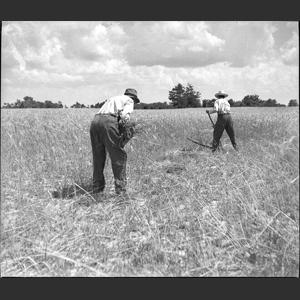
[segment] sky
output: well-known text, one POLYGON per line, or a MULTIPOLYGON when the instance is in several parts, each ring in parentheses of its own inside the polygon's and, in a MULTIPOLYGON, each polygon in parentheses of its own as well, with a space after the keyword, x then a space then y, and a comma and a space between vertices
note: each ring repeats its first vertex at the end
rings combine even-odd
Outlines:
POLYGON ((223 90, 229 95, 227 99, 241 101, 245 96, 257 94, 261 100, 274 99, 279 103, 287 105, 290 99, 297 99, 299 104, 299 31, 298 22, 279 21, 102 21, 2 21, 1 66, 1 107, 5 103, 14 103, 18 99, 22 100, 27 95, 38 101, 50 100, 56 104, 59 100, 68 107, 77 102, 87 105, 96 104, 117 95, 124 94, 126 88, 133 88, 137 90, 138 96, 142 103, 169 102, 169 92, 179 83, 186 87, 189 82, 200 93, 202 99, 212 99, 218 91, 223 90))

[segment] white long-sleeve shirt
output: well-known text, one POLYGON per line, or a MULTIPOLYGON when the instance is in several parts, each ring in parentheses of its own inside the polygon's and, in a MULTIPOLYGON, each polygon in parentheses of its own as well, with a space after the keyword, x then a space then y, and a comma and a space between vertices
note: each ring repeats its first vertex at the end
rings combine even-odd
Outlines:
POLYGON ((213 110, 210 111, 210 114, 215 113, 222 114, 226 114, 231 113, 230 109, 230 105, 228 101, 227 100, 223 98, 218 98, 220 99, 216 99, 215 101, 213 110))
POLYGON ((130 114, 133 112, 134 108, 134 103, 133 99, 126 95, 122 95, 118 96, 115 96, 108 99, 100 109, 97 114, 111 114, 118 115, 120 112, 120 116, 128 120, 130 119, 130 114))

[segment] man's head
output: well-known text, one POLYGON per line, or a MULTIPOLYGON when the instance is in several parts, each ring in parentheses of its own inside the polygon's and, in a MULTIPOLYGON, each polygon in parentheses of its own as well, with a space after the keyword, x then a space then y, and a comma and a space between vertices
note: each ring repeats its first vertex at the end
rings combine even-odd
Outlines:
POLYGON ((135 103, 140 103, 140 101, 138 97, 137 96, 137 92, 136 90, 131 88, 127 88, 125 91, 124 95, 126 95, 130 97, 134 100, 135 103))
POLYGON ((227 94, 222 90, 217 93, 215 95, 216 98, 225 98, 229 95, 227 94))

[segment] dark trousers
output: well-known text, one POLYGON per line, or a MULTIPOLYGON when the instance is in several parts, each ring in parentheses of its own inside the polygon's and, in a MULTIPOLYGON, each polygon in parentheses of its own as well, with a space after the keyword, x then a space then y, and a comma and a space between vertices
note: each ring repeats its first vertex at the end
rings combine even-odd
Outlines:
POLYGON ((93 190, 95 194, 104 190, 105 186, 104 170, 107 152, 109 154, 111 161, 112 169, 115 181, 115 189, 118 194, 126 191, 126 169, 127 155, 124 149, 120 145, 120 137, 117 118, 109 115, 99 115, 95 115, 90 127, 90 134, 93 158, 93 190))
POLYGON ((232 114, 219 114, 214 128, 213 137, 213 151, 215 151, 219 146, 220 140, 222 136, 224 129, 225 129, 235 150, 239 150, 236 143, 235 134, 233 126, 233 121, 231 115, 232 114))

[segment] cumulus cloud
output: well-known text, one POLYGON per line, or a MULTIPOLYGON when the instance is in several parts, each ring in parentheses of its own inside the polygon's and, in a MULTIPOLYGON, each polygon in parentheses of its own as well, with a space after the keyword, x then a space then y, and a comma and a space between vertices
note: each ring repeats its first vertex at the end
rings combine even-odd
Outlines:
POLYGON ((124 38, 124 32, 122 28, 117 22, 112 25, 108 25, 104 23, 101 23, 92 28, 88 27, 89 28, 84 27, 79 30, 71 28, 61 32, 63 44, 63 53, 66 58, 71 59, 81 59, 91 61, 102 61, 107 59, 111 59, 122 54, 123 49, 121 44, 124 38))
POLYGON ((4 95, 15 95, 20 98, 27 94, 32 96, 39 91, 39 97, 44 97, 44 91, 68 98, 80 102, 84 95, 89 96, 85 99, 91 104, 121 92, 127 87, 135 87, 144 102, 167 101, 169 90, 179 83, 185 85, 189 82, 206 98, 210 98, 220 89, 226 90, 234 100, 252 93, 256 93, 263 97, 267 95, 275 99, 274 93, 298 94, 298 73, 299 37, 294 22, 233 22, 229 21, 215 22, 172 21, 162 22, 145 21, 119 22, 44 22, 13 22, 3 22, 2 33, 2 49, 1 58, 2 84, 4 95), (23 96, 15 94, 23 90, 27 92, 23 96))
POLYGON ((148 66, 160 65, 168 67, 194 67, 206 65, 219 60, 217 53, 222 50, 222 46, 226 43, 221 39, 209 32, 209 27, 203 22, 174 22, 168 21, 166 22, 156 22, 144 24, 143 22, 137 22, 129 29, 131 37, 125 50, 126 58, 131 66, 143 65, 148 66))
POLYGON ((285 64, 290 65, 298 65, 299 63, 299 34, 294 31, 292 36, 280 49, 281 55, 283 60, 285 64))
POLYGON ((110 59, 114 59, 122 53, 123 49, 121 43, 124 36, 123 30, 118 23, 112 25, 106 26, 99 22, 95 23, 77 22, 22 22, 18 23, 10 23, 4 26, 3 34, 6 42, 4 42, 4 56, 8 55, 9 52, 13 51, 15 59, 19 62, 22 69, 26 67, 29 69, 48 69, 52 71, 58 68, 66 68, 67 72, 69 65, 69 61, 75 60, 80 61, 100 62, 110 59))
POLYGON ((20 22, 16 23, 10 23, 4 26, 3 31, 3 59, 8 61, 10 53, 13 53, 15 59, 19 62, 19 66, 22 71, 29 68, 47 69, 51 67, 50 59, 60 51, 59 40, 55 37, 55 33, 53 33, 41 22, 20 22))
POLYGON ((223 62, 227 63, 233 67, 243 67, 250 64, 254 65, 263 61, 270 59, 274 56, 274 33, 278 29, 271 22, 191 22, 167 21, 165 22, 136 22, 127 27, 126 33, 129 37, 125 52, 126 58, 130 66, 150 66, 159 65, 172 68, 189 67, 191 68, 202 67, 223 62))
POLYGON ((224 51, 222 52, 223 60, 229 63, 231 67, 236 67, 240 68, 249 65, 253 66, 261 61, 268 60, 273 56, 274 40, 273 35, 277 28, 268 22, 222 22, 214 25, 216 33, 217 32, 227 41, 224 47, 224 51))
POLYGON ((298 21, 294 21, 296 22, 287 22, 286 25, 288 28, 296 28, 294 29, 298 28, 298 21))
POLYGON ((7 78, 3 78, 2 81, 4 84, 8 85, 12 84, 12 81, 11 80, 7 78))
POLYGON ((12 45, 12 50, 13 56, 19 63, 19 67, 21 71, 24 71, 26 68, 26 62, 23 58, 22 56, 18 51, 14 45, 12 45))

